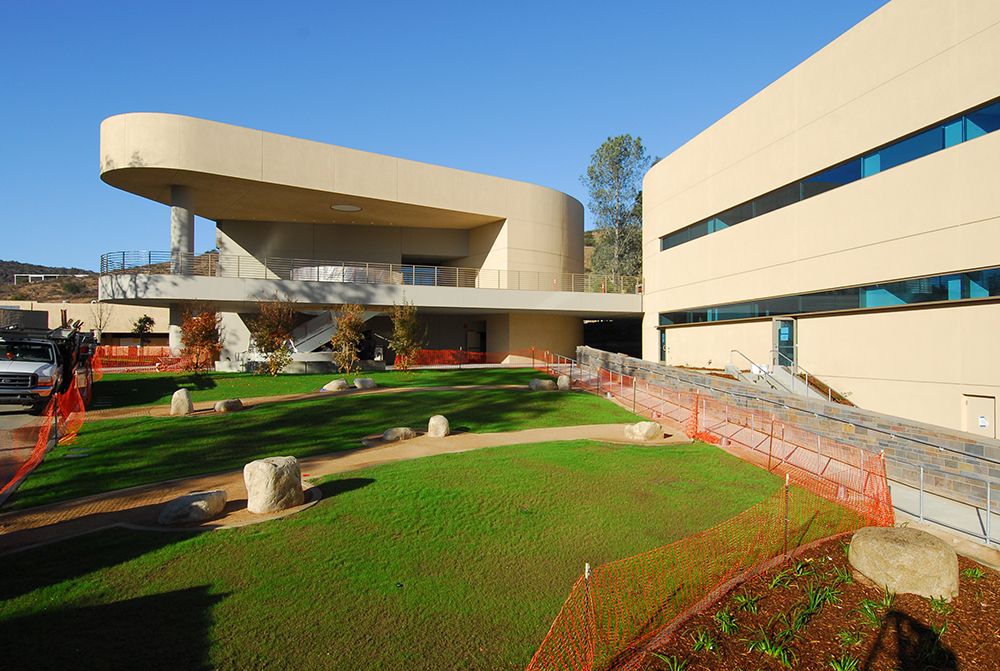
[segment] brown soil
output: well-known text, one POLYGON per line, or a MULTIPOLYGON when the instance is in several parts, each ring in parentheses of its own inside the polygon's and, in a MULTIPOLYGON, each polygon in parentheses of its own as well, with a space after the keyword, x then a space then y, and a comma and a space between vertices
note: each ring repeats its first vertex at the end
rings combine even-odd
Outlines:
POLYGON ((718 670, 853 669, 857 671, 956 670, 994 670, 1000 667, 1000 574, 960 555, 960 595, 949 604, 908 594, 897 595, 886 607, 886 594, 855 581, 838 583, 837 570, 850 571, 843 540, 831 540, 741 586, 702 613, 683 624, 669 642, 648 659, 646 670, 681 669, 688 671, 718 670), (760 650, 748 651, 749 642, 762 639, 762 633, 773 643, 805 607, 806 592, 810 584, 838 589, 837 600, 825 604, 797 634, 790 635, 785 645, 790 654, 788 665, 760 650), (739 630, 728 635, 723 633, 718 614, 725 611, 735 615, 739 630), (714 641, 714 650, 694 650, 699 632, 707 632, 714 641), (865 602, 877 604, 873 614, 878 624, 864 618, 860 612, 865 602), (756 614, 739 608, 746 597, 758 599, 756 614), (783 570, 790 580, 787 585, 769 586, 783 570), (832 665, 833 661, 848 663, 841 666, 832 665), (978 579, 971 573, 982 571, 978 579), (794 577, 797 566, 802 574, 794 577))

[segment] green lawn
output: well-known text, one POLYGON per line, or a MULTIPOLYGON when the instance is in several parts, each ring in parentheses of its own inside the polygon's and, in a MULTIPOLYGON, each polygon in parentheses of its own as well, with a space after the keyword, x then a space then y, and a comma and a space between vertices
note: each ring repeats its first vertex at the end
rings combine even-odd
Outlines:
MULTIPOLYGON (((153 482, 243 467, 247 462, 268 456, 291 455, 299 458, 362 447, 361 438, 398 425, 424 430, 431 415, 445 414, 453 429, 484 433, 536 428, 638 421, 634 415, 591 394, 530 392, 525 389, 491 389, 475 391, 420 391, 364 395, 318 395, 314 399, 262 405, 241 413, 93 421, 84 424, 74 445, 57 447, 4 505, 2 510, 15 510, 153 482)), ((142 385, 145 379, 137 377, 132 384, 142 385)))
MULTIPOLYGON (((3 661, 7 668, 442 669, 524 669, 587 562, 596 565, 650 550, 729 519, 782 486, 782 480, 701 443, 666 447, 624 446, 577 441, 503 447, 390 464, 330 477, 321 486, 325 498, 314 507, 283 520, 201 535, 107 531, 0 558, 0 625, 8 642, 3 661)), ((281 414, 300 413, 328 417, 322 432, 290 430, 290 441, 339 431, 340 405, 311 402, 275 413, 270 431, 278 431, 281 414)), ((494 395, 454 423, 514 422, 514 416, 479 418, 480 409, 504 399, 494 395)), ((213 436, 237 426, 222 418, 213 436)), ((184 419, 185 434, 205 420, 184 419)), ((578 395, 552 394, 532 398, 570 398, 578 395)), ((403 404, 389 411, 408 412, 403 404)))
POLYGON ((475 385, 527 385, 532 378, 550 379, 548 375, 529 368, 508 369, 419 370, 406 373, 393 371, 359 373, 355 375, 344 375, 337 373, 269 376, 246 373, 156 373, 132 374, 122 373, 106 374, 94 386, 94 398, 115 408, 162 404, 169 404, 172 394, 180 388, 188 388, 194 401, 214 401, 232 398, 244 398, 315 392, 332 380, 343 377, 351 384, 355 377, 372 377, 380 387, 456 386, 475 385))

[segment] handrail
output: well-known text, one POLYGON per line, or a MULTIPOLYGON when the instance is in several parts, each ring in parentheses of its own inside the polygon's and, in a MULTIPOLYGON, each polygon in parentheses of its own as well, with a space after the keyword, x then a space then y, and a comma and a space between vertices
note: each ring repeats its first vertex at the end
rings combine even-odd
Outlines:
MULTIPOLYGON (((788 368, 793 368, 790 372, 792 376, 792 382, 793 390, 795 385, 796 373, 800 371, 805 374, 806 395, 807 394, 810 387, 809 380, 811 374, 814 381, 819 378, 812 374, 794 360, 776 349, 772 349, 769 353, 776 364, 788 368), (780 357, 792 362, 790 366, 780 363, 780 357)), ((827 388, 828 401, 832 402, 832 389, 826 384, 827 388)))
MULTIPOLYGON (((756 363, 747 356, 738 350, 732 349, 730 353, 728 364, 733 366, 733 362, 732 358, 734 353, 739 355, 744 358, 747 362, 751 364, 751 372, 757 370, 766 378, 768 378, 787 392, 793 395, 795 392, 787 387, 769 372, 766 368, 756 363)), ((793 390, 794 388, 794 381, 793 383, 793 390)))
POLYGON ((567 292, 641 294, 643 290, 642 278, 610 275, 434 266, 322 260, 221 254, 214 252, 199 255, 183 252, 122 251, 106 253, 101 258, 101 274, 163 274, 248 279, 258 279, 467 288, 567 292))

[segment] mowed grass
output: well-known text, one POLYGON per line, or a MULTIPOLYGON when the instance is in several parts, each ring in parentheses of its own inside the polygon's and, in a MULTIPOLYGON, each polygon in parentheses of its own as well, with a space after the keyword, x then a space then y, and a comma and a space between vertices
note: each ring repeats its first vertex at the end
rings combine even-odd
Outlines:
POLYGON ((548 375, 529 368, 514 369, 480 369, 365 372, 349 375, 337 373, 267 376, 248 373, 145 373, 141 374, 107 373, 94 386, 94 396, 104 407, 119 408, 147 405, 169 404, 173 393, 182 388, 189 389, 193 401, 214 401, 235 398, 246 398, 315 392, 332 380, 343 377, 352 385, 355 377, 372 377, 379 387, 419 387, 485 385, 527 385, 532 378, 551 379, 548 375))
POLYGON ((727 520, 783 486, 780 479, 702 443, 655 448, 574 441, 495 448, 389 464, 327 478, 321 485, 325 497, 318 505, 285 519, 244 528, 191 535, 112 530, 0 558, 0 625, 7 640, 4 663, 10 667, 244 669, 524 669, 587 562, 596 565, 648 551, 727 520))
POLYGON ((74 444, 56 447, 4 505, 3 510, 15 510, 143 484, 243 467, 246 463, 266 456, 291 455, 297 458, 361 448, 361 438, 399 425, 425 430, 430 416, 444 414, 454 430, 488 433, 523 429, 637 421, 637 417, 609 402, 587 393, 530 392, 526 388, 465 391, 406 391, 380 394, 320 395, 312 399, 261 405, 240 413, 92 421, 84 424, 74 444))

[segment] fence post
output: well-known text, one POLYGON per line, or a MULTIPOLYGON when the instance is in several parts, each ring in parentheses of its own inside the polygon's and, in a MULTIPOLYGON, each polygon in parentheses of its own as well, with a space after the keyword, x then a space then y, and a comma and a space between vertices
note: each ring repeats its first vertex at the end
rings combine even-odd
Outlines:
POLYGON ((924 468, 921 464, 920 469, 920 478, 919 485, 920 483, 919 496, 919 521, 922 522, 924 521, 924 468))
POLYGON ((986 516, 986 532, 987 538, 986 545, 989 546, 991 539, 991 482, 987 480, 986 516))
POLYGON ((785 495, 785 513, 784 536, 784 554, 787 558, 788 538, 789 514, 789 474, 786 472, 785 495))
POLYGON ((635 414, 636 410, 636 379, 634 376, 633 379, 633 414, 635 414))

